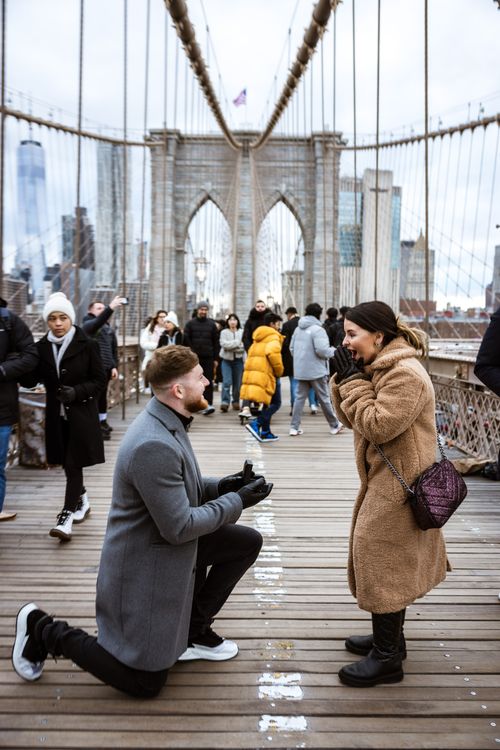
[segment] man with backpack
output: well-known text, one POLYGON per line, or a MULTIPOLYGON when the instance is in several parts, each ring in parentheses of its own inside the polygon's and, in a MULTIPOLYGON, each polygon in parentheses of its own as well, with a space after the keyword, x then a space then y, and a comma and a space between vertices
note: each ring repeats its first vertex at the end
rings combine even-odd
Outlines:
POLYGON ((16 513, 3 511, 6 486, 6 465, 10 438, 12 427, 18 420, 18 381, 21 376, 30 372, 36 367, 38 360, 38 353, 30 330, 20 317, 8 310, 6 301, 0 298, 0 467, 0 521, 14 520, 16 513))

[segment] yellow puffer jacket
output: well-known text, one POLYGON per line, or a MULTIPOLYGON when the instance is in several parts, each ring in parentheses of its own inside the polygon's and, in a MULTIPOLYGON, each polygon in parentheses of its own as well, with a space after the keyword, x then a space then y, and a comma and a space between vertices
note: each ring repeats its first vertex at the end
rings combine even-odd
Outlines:
POLYGON ((248 352, 248 356, 245 364, 240 393, 240 398, 260 403, 269 404, 276 388, 276 381, 283 373, 283 364, 281 354, 282 343, 285 337, 272 327, 268 326, 260 326, 253 332, 253 342, 248 352))

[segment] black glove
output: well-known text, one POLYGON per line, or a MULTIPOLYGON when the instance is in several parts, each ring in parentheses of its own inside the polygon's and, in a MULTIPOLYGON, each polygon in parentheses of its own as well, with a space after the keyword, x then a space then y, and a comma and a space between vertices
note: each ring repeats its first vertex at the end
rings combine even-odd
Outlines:
POLYGON ((336 375, 336 382, 338 384, 350 377, 354 375, 358 375, 362 373, 364 368, 364 362, 361 357, 358 361, 354 361, 350 352, 346 347, 338 347, 335 352, 333 359, 333 364, 336 375))
POLYGON ((264 477, 259 477, 250 483, 239 489, 238 493, 242 501, 243 507, 245 509, 255 505, 265 499, 270 493, 273 487, 273 483, 266 483, 264 477))
POLYGON ((68 404, 73 402, 76 398, 76 392, 74 387, 68 386, 60 386, 57 392, 57 397, 60 402, 64 404, 68 404))
POLYGON ((251 473, 246 481, 243 478, 243 471, 240 471, 234 474, 224 477, 219 480, 218 489, 219 496, 230 492, 236 492, 241 488, 247 484, 254 481, 259 478, 263 478, 262 475, 256 475, 252 469, 251 473))

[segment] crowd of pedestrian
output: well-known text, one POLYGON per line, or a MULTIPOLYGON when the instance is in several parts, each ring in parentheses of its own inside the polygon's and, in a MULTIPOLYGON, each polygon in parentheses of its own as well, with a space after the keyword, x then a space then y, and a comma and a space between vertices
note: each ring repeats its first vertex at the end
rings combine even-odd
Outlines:
MULTIPOLYGON (((448 564, 442 531, 418 527, 403 489, 388 470, 384 457, 399 467, 409 485, 435 461, 436 430, 434 389, 420 358, 427 348, 424 334, 407 326, 384 302, 376 301, 325 311, 317 302, 308 303, 302 317, 294 306, 287 309, 285 325, 280 315, 258 299, 243 326, 235 312, 216 322, 210 316, 209 302, 200 301, 182 330, 176 312, 159 310, 147 320, 140 334, 142 387, 150 398, 121 441, 114 471, 113 493, 97 583, 96 612, 98 633, 96 637, 55 618, 32 601, 19 609, 12 659, 15 671, 26 681, 39 680, 48 656, 65 656, 105 683, 131 695, 152 698, 160 692, 175 661, 231 659, 238 653, 238 645, 215 632, 211 624, 245 571, 256 561, 263 541, 260 533, 236 522, 243 511, 269 496, 273 485, 247 465, 222 478, 202 476, 188 434, 194 415, 214 415, 214 387, 220 369, 222 414, 236 413, 250 434, 261 443, 277 442, 271 418, 281 407, 281 377, 289 377, 291 404, 289 438, 303 436, 302 419, 306 399, 313 414, 320 408, 332 435, 351 428, 360 487, 354 506, 349 543, 348 582, 360 608, 371 613, 372 633, 346 637, 346 650, 364 657, 339 669, 340 681, 355 688, 402 681, 407 648, 404 633, 405 609, 445 579, 448 564)), ((67 543, 72 537, 74 525, 84 522, 91 510, 82 470, 105 461, 104 444, 112 436, 107 411, 107 385, 118 376, 118 348, 111 315, 127 301, 117 296, 107 305, 94 299, 79 328, 71 301, 61 292, 51 294, 42 312, 48 330, 36 343, 26 324, 0 301, 0 521, 14 520, 16 512, 4 511, 6 457, 12 425, 17 421, 18 384, 30 388, 43 383, 46 395, 45 440, 48 465, 62 465, 66 479, 64 501, 49 535, 67 543)), ((475 372, 496 393, 498 389, 498 310, 481 347, 475 372)))

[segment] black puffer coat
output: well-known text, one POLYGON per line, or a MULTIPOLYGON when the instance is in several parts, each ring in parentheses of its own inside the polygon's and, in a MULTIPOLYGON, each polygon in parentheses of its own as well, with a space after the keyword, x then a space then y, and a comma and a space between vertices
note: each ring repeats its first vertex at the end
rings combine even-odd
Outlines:
POLYGON ((253 342, 253 333, 259 326, 264 324, 264 316, 271 311, 268 307, 264 311, 260 312, 253 308, 250 311, 247 321, 245 322, 242 337, 242 341, 246 351, 248 351, 253 342))
POLYGON ((294 332, 298 325, 300 317, 301 316, 298 315, 285 322, 282 327, 281 333, 285 337, 282 348, 282 358, 284 369, 284 376, 293 377, 294 373, 293 368, 293 357, 290 351, 290 343, 294 332))
POLYGON ((490 323, 486 331, 479 349, 474 370, 475 375, 494 393, 500 397, 500 307, 491 317, 490 323))
POLYGON ((0 318, 0 426, 12 425, 18 420, 18 388, 17 384, 22 377, 35 369, 38 361, 38 352, 30 330, 21 318, 11 312, 4 311, 0 318))
POLYGON ((194 317, 187 322, 184 331, 183 344, 193 350, 198 356, 200 360, 217 360, 219 355, 219 335, 217 326, 213 319, 194 317))
POLYGON ((99 423, 97 397, 107 383, 97 343, 86 336, 80 328, 76 327, 76 332, 60 363, 60 379, 58 376, 54 358, 52 345, 46 335, 36 343, 40 359, 35 371, 21 380, 23 386, 32 387, 39 382, 43 383, 46 389, 46 415, 45 434, 47 462, 54 465, 63 464, 69 460, 75 465, 82 467, 105 462, 102 433, 99 423), (58 388, 63 385, 75 387, 76 400, 64 407, 69 426, 69 444, 64 445, 61 427, 61 403, 56 396, 58 388))

